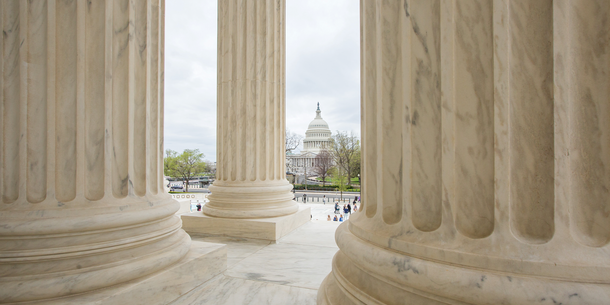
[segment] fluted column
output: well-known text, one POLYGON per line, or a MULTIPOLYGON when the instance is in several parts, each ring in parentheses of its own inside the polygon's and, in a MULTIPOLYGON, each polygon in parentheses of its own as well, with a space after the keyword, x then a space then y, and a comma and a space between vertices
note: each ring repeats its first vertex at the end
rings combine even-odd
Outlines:
POLYGON ((164 192, 162 183, 163 119, 163 46, 164 0, 36 1, 2 0, 0 4, 0 24, 3 30, 0 49, 0 135, 0 282, 0 303, 40 300, 81 293, 129 281, 158 271, 177 262, 189 251, 190 238, 181 228, 180 219, 174 215, 179 205, 164 192))
POLYGON ((409 0, 405 1, 361 0, 363 189, 361 209, 336 231, 339 250, 333 261, 333 270, 319 289, 318 304, 610 304, 610 186, 610 3, 604 0, 556 1, 500 0, 409 0))
POLYGON ((204 206, 203 211, 206 215, 231 218, 255 218, 281 216, 291 214, 297 211, 298 205, 292 201, 291 186, 285 176, 285 0, 266 0, 258 1, 236 0, 219 0, 218 49, 218 94, 217 177, 210 189, 209 203, 204 206))

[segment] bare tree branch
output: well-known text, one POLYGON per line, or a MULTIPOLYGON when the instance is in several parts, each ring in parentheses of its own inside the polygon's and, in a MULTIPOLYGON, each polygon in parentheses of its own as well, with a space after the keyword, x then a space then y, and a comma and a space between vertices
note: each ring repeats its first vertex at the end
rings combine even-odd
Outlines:
POLYGON ((351 179, 356 173, 354 172, 355 168, 354 164, 355 158, 360 156, 360 142, 353 132, 349 133, 338 131, 332 138, 330 151, 337 166, 338 167, 347 174, 348 185, 351 185, 351 179))
POLYGON ((314 164, 314 171, 318 177, 322 178, 323 186, 325 186, 325 181, 328 176, 330 176, 330 171, 333 166, 333 158, 331 153, 326 149, 322 149, 320 153, 315 157, 314 164))
POLYGON ((292 152, 294 150, 299 147, 300 144, 303 138, 303 136, 293 133, 292 133, 288 130, 286 130, 285 143, 285 149, 286 153, 292 152))

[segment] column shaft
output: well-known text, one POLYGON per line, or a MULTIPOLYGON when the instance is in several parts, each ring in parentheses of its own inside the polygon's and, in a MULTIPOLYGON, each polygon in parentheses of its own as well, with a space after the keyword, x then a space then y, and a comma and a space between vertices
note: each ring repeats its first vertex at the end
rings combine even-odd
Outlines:
POLYGON ((363 182, 362 209, 337 229, 337 243, 340 249, 333 262, 333 270, 322 285, 318 297, 319 304, 372 303, 401 304, 535 304, 546 301, 567 304, 610 304, 610 261, 606 254, 610 247, 607 215, 610 208, 610 134, 610 56, 608 24, 610 4, 602 0, 563 1, 487 0, 392 1, 361 0, 363 182))
POLYGON ((285 40, 285 1, 265 1, 221 0, 219 4, 218 49, 218 127, 217 158, 218 162, 217 179, 211 187, 210 202, 202 209, 206 215, 219 217, 248 218, 270 217, 290 214, 296 212, 298 207, 292 200, 291 187, 285 177, 285 40))
POLYGON ((562 1, 554 2, 555 14, 555 46, 556 108, 556 132, 560 171, 557 178, 560 204, 569 218, 569 226, 572 237, 581 243, 594 248, 607 248, 610 241, 610 74, 610 26, 610 2, 598 0, 562 1))
POLYGON ((163 64, 162 43, 164 0, 28 1, 10 0, 0 2, 0 23, 4 33, 0 49, 1 75, 0 131, 2 135, 0 177, 1 192, 0 219, 0 303, 49 299, 95 290, 139 278, 174 264, 187 253, 191 240, 181 228, 180 219, 174 215, 179 206, 163 190, 158 181, 163 147, 162 123, 163 117, 162 92, 163 64))

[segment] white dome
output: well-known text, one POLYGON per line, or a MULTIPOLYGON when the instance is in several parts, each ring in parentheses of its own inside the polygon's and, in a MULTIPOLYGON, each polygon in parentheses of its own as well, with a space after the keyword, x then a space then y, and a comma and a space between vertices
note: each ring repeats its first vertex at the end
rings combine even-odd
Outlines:
POLYGON ((320 117, 319 118, 319 113, 318 116, 309 124, 308 129, 308 130, 315 129, 327 129, 329 130, 328 124, 320 117))
POLYGON ((306 152, 319 153, 324 147, 329 147, 330 143, 331 131, 327 123, 322 119, 321 114, 318 102, 318 106, 315 119, 309 124, 308 129, 306 133, 306 137, 303 141, 303 148, 302 153, 306 152))

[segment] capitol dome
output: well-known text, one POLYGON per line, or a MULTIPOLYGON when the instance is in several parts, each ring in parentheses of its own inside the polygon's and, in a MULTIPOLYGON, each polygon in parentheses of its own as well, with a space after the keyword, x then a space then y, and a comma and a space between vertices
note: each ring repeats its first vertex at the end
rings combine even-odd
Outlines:
POLYGON ((326 121, 322 120, 321 113, 318 102, 318 107, 316 111, 316 117, 309 125, 306 133, 306 137, 303 141, 303 148, 302 153, 309 152, 317 154, 324 148, 328 148, 330 145, 330 139, 332 134, 326 121))
POLYGON ((318 107, 316 118, 310 123, 308 127, 308 131, 314 129, 319 129, 321 128, 326 129, 330 131, 330 130, 327 123, 321 118, 320 113, 321 112, 318 107))

